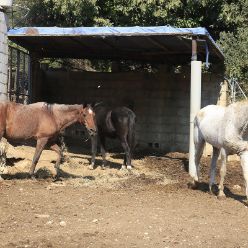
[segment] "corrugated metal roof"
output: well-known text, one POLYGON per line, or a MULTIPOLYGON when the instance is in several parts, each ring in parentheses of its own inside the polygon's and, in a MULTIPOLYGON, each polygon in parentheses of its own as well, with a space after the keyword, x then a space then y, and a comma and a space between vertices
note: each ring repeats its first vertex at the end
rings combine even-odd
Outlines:
POLYGON ((224 61, 224 56, 206 29, 201 27, 195 28, 175 28, 170 26, 140 27, 135 27, 79 27, 71 28, 49 27, 25 27, 9 30, 8 35, 9 39, 24 47, 31 52, 36 52, 42 57, 59 57, 82 58, 115 59, 128 59, 152 61, 185 62, 189 62, 191 57, 191 40, 194 35, 198 40, 198 54, 201 60, 205 61, 207 52, 210 53, 209 62, 224 61))

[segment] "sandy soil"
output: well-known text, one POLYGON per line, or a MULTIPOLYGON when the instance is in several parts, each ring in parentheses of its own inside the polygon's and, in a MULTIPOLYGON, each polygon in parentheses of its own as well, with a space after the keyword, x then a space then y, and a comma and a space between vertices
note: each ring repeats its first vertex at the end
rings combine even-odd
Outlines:
MULTIPOLYGON (((243 178, 239 162, 231 161, 228 165, 228 172, 225 184, 226 199, 221 201, 208 193, 208 184, 209 158, 202 158, 202 182, 198 190, 188 189, 187 184, 190 179, 187 172, 188 161, 187 154, 178 153, 160 154, 151 155, 142 153, 136 155, 134 162, 135 169, 131 172, 119 171, 122 161, 122 154, 110 154, 108 159, 110 167, 104 170, 99 167, 92 171, 88 169, 90 155, 76 152, 66 154, 71 158, 61 165, 62 181, 54 182, 52 176, 55 172, 53 166, 56 155, 53 151, 44 151, 38 164, 36 171, 37 180, 28 179, 27 175, 35 148, 24 146, 14 148, 9 146, 7 165, 4 176, 5 180, 0 182, 0 247, 42 247, 146 247, 224 247, 248 247, 248 210, 244 202, 245 198, 243 178)), ((98 166, 101 160, 98 156, 98 166)))

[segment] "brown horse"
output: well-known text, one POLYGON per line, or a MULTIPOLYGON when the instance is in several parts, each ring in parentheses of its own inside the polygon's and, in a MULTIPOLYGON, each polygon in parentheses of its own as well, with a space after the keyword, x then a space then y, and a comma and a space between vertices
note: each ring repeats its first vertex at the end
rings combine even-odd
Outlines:
POLYGON ((34 177, 34 173, 36 165, 45 146, 45 145, 49 145, 50 149, 56 152, 58 156, 55 166, 56 172, 56 177, 58 176, 60 163, 62 156, 62 152, 57 143, 58 134, 67 127, 72 124, 78 122, 84 125, 91 135, 96 135, 97 129, 95 122, 95 114, 93 110, 90 106, 76 105, 48 104, 44 102, 39 102, 28 105, 19 104, 11 102, 2 102, 0 105, 0 140, 3 136, 9 141, 34 139, 37 140, 36 148, 31 167, 30 172, 31 177, 34 177))

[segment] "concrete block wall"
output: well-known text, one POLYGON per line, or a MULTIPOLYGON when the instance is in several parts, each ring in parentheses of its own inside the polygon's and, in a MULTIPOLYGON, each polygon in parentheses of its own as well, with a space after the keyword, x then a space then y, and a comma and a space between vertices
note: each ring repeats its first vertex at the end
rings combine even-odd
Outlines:
MULTIPOLYGON (((130 107, 137 114, 137 125, 136 130, 138 141, 140 147, 151 147, 168 151, 180 151, 187 152, 189 143, 189 118, 190 96, 190 72, 173 73, 162 71, 155 73, 142 73, 138 72, 112 73, 86 72, 44 71, 43 78, 41 96, 42 99, 51 103, 55 102, 68 104, 88 102, 99 102, 103 101, 114 106, 119 105, 124 105, 130 107)), ((219 96, 221 79, 211 74, 203 74, 202 93, 202 106, 210 104, 216 104, 219 96)), ((67 131, 73 136, 82 134, 78 125, 67 131)))
POLYGON ((5 13, 0 11, 0 101, 7 100, 7 88, 8 70, 8 52, 7 33, 7 17, 5 13))

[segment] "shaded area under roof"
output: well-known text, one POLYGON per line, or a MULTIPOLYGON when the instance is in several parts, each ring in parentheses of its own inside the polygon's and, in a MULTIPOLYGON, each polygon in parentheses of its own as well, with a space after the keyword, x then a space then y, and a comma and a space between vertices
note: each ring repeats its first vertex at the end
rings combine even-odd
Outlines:
POLYGON ((16 29, 12 29, 8 31, 8 38, 12 41, 25 48, 29 51, 37 53, 40 57, 65 58, 109 59, 118 60, 120 59, 127 60, 147 61, 154 62, 186 63, 191 61, 192 48, 191 41, 193 37, 197 37, 198 51, 198 59, 205 61, 209 51, 209 62, 222 62, 224 58, 223 54, 205 28, 176 28, 168 26, 159 26, 155 27, 82 27, 70 28, 48 27, 24 27, 16 29))

